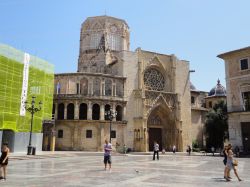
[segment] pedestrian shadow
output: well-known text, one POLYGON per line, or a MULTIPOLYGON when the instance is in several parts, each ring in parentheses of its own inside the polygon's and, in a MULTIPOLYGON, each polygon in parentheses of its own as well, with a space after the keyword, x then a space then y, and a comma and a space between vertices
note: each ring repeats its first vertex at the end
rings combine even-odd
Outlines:
POLYGON ((211 178, 216 182, 225 182, 227 181, 223 178, 211 178))

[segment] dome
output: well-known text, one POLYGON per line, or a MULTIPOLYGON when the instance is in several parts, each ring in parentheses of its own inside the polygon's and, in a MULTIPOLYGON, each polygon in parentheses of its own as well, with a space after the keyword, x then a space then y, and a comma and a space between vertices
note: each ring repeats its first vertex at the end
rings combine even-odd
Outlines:
POLYGON ((218 78, 217 85, 213 88, 211 89, 208 95, 209 96, 226 96, 226 89, 220 84, 220 80, 218 78))

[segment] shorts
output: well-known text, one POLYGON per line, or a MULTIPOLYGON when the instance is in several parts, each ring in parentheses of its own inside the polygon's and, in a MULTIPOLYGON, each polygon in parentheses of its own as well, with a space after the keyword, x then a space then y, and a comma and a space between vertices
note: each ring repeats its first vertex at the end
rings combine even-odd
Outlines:
POLYGON ((109 155, 105 156, 104 157, 104 164, 108 164, 107 163, 111 164, 111 156, 109 155))
POLYGON ((228 167, 230 170, 233 169, 233 165, 232 160, 227 160, 226 167, 228 167))

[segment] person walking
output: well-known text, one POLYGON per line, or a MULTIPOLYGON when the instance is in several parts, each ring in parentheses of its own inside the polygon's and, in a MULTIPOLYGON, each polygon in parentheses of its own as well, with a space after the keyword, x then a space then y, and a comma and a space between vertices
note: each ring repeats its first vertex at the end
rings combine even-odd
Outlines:
POLYGON ((154 149, 153 160, 155 160, 155 154, 157 154, 157 160, 159 160, 159 145, 155 140, 154 142, 154 149))
POLYGON ((175 155, 176 150, 176 146, 174 144, 172 150, 175 155))
POLYGON ((232 146, 230 143, 228 146, 227 152, 227 156, 226 171, 226 181, 230 181, 229 174, 231 169, 235 170, 234 171, 235 176, 237 177, 238 181, 242 181, 242 178, 241 180, 238 174, 236 166, 239 164, 234 163, 233 156, 232 146))
POLYGON ((213 156, 214 156, 215 150, 215 149, 212 145, 211 150, 213 156))
POLYGON ((9 151, 8 144, 3 144, 2 151, 1 149, 0 165, 0 180, 6 180, 7 169, 8 161, 9 151))
POLYGON ((112 144, 107 141, 109 140, 105 140, 104 149, 104 164, 105 168, 103 169, 107 170, 107 164, 109 164, 109 171, 111 171, 111 158, 112 144))
POLYGON ((191 148, 189 144, 187 147, 187 152, 190 157, 191 154, 191 148))
POLYGON ((228 147, 229 146, 225 145, 223 151, 223 157, 224 155, 223 163, 225 167, 224 170, 224 178, 227 179, 225 178, 231 179, 230 175, 230 171, 227 176, 227 166, 226 168, 227 160, 227 151, 228 147))

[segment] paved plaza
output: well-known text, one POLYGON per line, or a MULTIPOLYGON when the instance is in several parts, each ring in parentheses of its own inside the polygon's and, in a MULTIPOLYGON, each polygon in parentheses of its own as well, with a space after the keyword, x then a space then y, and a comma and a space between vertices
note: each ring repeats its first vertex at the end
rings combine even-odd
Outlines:
POLYGON ((232 182, 226 182, 223 178, 223 168, 222 157, 202 156, 196 156, 174 155, 170 154, 161 156, 159 161, 153 161, 151 155, 117 155, 112 157, 113 165, 111 172, 104 170, 103 163, 103 159, 100 154, 72 153, 39 156, 35 156, 30 158, 26 158, 21 156, 11 158, 8 167, 8 177, 6 181, 0 181, 0 187, 10 187, 14 186, 19 187, 60 187, 67 186, 71 187, 90 186, 115 186, 117 187, 124 186, 128 187, 139 186, 147 187, 152 186, 167 186, 171 187, 180 186, 180 187, 187 186, 228 186, 232 187, 241 186, 250 186, 250 158, 240 158, 238 172, 243 181, 239 183, 232 172, 232 182))

